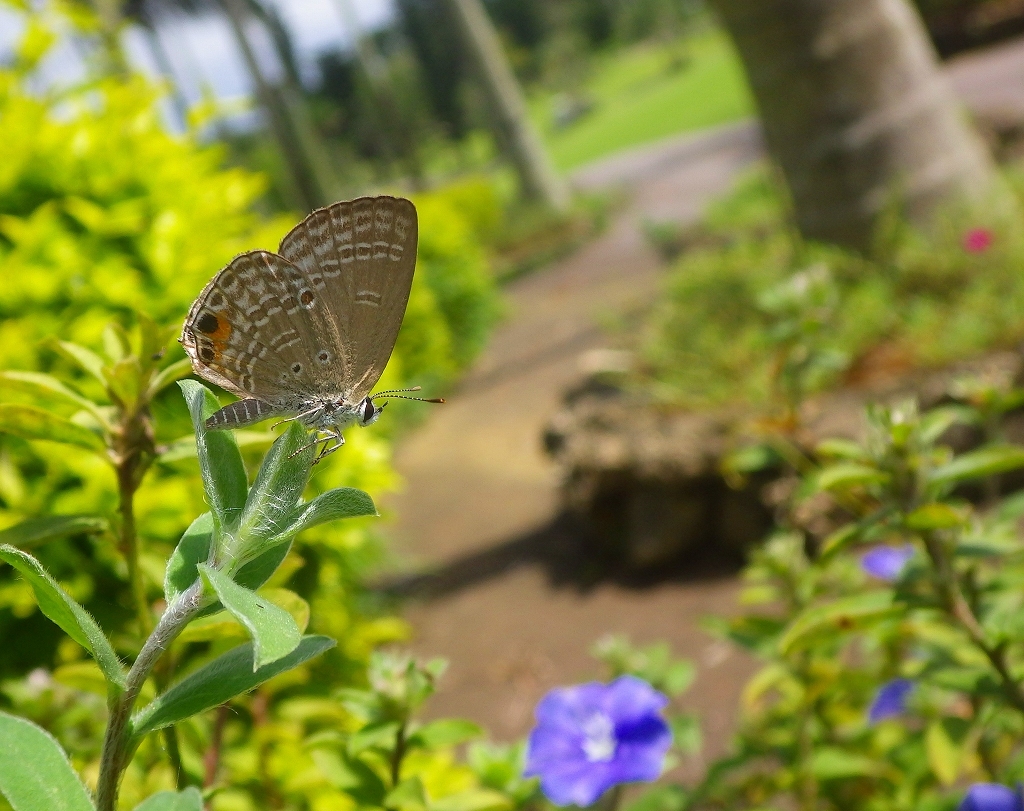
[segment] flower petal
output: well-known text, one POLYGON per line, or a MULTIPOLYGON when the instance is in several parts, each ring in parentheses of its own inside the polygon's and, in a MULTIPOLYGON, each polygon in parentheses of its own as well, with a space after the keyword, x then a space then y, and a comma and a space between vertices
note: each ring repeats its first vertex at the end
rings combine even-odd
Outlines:
POLYGON ((645 681, 632 675, 623 675, 607 685, 605 696, 605 710, 617 725, 655 715, 668 704, 668 698, 645 681))
POLYGON ((999 784, 989 783, 978 783, 970 786, 957 811, 1024 811, 1024 800, 1020 792, 999 784))
POLYGON ((899 715, 906 711, 906 699, 914 687, 914 680, 898 678, 890 681, 881 686, 877 692, 870 708, 868 716, 869 723, 874 724, 881 720, 899 715))
POLYGON ((913 557, 915 551, 913 545, 908 544, 897 547, 881 546, 873 548, 864 554, 861 559, 861 565, 863 570, 874 577, 891 582, 898 579, 907 562, 913 557))

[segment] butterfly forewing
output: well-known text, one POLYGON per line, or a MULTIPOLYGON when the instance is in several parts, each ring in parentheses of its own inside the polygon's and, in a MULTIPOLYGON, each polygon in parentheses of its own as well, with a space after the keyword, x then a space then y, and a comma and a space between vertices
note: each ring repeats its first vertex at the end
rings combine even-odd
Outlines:
POLYGON ((417 227, 415 207, 407 200, 385 196, 338 203, 309 215, 281 241, 280 254, 302 272, 302 281, 308 285, 306 299, 313 297, 309 323, 317 322, 316 330, 336 334, 344 357, 344 369, 324 385, 335 386, 323 390, 343 395, 348 403, 360 401, 378 380, 392 352, 406 310, 416 258, 417 227))

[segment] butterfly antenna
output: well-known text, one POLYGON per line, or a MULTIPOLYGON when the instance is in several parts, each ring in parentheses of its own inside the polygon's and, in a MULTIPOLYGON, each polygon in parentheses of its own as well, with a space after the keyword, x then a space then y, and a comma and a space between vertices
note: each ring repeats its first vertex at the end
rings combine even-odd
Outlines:
POLYGON ((376 398, 385 397, 397 399, 403 399, 422 402, 441 404, 445 403, 444 398, 423 398, 406 396, 401 393, 406 392, 421 391, 421 386, 416 386, 411 388, 382 391, 370 396, 371 401, 376 398))

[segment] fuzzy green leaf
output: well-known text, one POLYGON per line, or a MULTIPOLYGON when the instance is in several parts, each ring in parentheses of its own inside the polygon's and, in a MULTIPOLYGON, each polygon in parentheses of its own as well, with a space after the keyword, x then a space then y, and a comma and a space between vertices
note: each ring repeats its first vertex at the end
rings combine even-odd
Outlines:
POLYGON ((248 496, 239 525, 239 536, 246 541, 247 547, 238 551, 243 558, 252 549, 259 549, 265 540, 279 536, 283 528, 288 524, 308 479, 315 453, 315 446, 307 447, 303 452, 297 452, 310 442, 307 431, 297 421, 291 423, 288 429, 274 444, 266 455, 248 496))
POLYGON ((9 433, 29 440, 47 440, 76 446, 92 451, 103 451, 105 447, 100 435, 89 429, 49 412, 30 406, 14 404, 1 404, 0 409, 0 433, 9 433))
POLYGON ((949 485, 972 479, 988 477, 1024 467, 1024 447, 1005 445, 987 447, 963 454, 950 462, 933 470, 929 479, 932 485, 949 485))
POLYGON ((138 739, 148 733, 179 722, 193 715, 220 705, 238 695, 249 691, 270 678, 294 668, 319 655, 336 644, 330 637, 310 635, 302 638, 297 648, 287 656, 254 671, 253 664, 253 648, 251 644, 239 646, 218 657, 173 686, 140 711, 133 719, 133 733, 138 739))
POLYGON ((0 545, 4 544, 24 549, 42 545, 56 539, 74 535, 103 533, 109 529, 109 522, 101 517, 89 515, 59 515, 31 518, 0 531, 0 545))
POLYGON ((5 545, 0 547, 0 559, 12 565, 30 583, 41 611, 67 634, 92 654, 111 687, 123 691, 125 684, 125 673, 112 647, 93 617, 64 591, 35 558, 13 547, 5 545))
POLYGON ((206 431, 205 420, 218 410, 220 406, 213 394, 204 385, 192 380, 182 380, 178 382, 188 405, 196 435, 196 444, 200 470, 208 503, 218 528, 225 529, 235 526, 245 504, 248 492, 247 476, 241 456, 231 431, 225 430, 206 431))
POLYGON ((295 509, 291 521, 282 534, 287 537, 291 537, 304 530, 317 525, 344 518, 378 515, 375 505, 369 495, 363 491, 353 488, 336 488, 322 494, 311 501, 300 505, 295 509))
POLYGON ((212 515, 208 511, 195 519, 182 536, 168 561, 165 571, 164 588, 165 599, 169 605, 193 584, 199 577, 198 564, 209 561, 214 528, 212 515))
POLYGON ((224 607, 246 628, 253 641, 255 653, 253 663, 254 670, 278 660, 295 650, 301 639, 301 632, 290 614, 265 598, 234 582, 227 574, 200 563, 199 570, 208 584, 213 588, 224 607))
POLYGON ((49 733, 27 720, 0 712, 0 793, 16 811, 94 811, 94 806, 85 787, 71 766, 66 755, 56 740, 49 733))
POLYGON ((133 811, 204 811, 202 794, 195 786, 187 788, 180 792, 168 791, 162 791, 149 797, 137 806, 133 811))

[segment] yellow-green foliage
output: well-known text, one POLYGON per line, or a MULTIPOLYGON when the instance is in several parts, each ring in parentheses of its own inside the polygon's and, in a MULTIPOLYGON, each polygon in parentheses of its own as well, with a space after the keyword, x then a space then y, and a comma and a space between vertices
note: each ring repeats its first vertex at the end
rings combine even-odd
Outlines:
MULTIPOLYGON (((255 248, 273 249, 301 214, 260 215, 265 178, 244 169, 226 167, 221 147, 201 144, 193 134, 173 135, 164 130, 155 89, 140 78, 96 78, 72 88, 44 88, 34 70, 55 38, 45 25, 57 13, 49 6, 30 21, 16 61, 0 70, 0 369, 46 370, 75 383, 90 397, 99 390, 51 349, 53 339, 70 340, 100 351, 105 325, 114 320, 130 328, 137 310, 164 324, 178 324, 205 282, 236 253, 255 248)), ((244 782, 213 805, 221 809, 262 807, 261 798, 276 795, 282 808, 347 808, 353 802, 317 770, 301 738, 341 712, 326 696, 331 688, 355 679, 374 646, 405 637, 403 622, 363 611, 352 594, 358 575, 375 556, 370 519, 305 532, 271 585, 287 585, 311 605, 310 629, 339 639, 338 649, 306 673, 309 685, 286 682, 267 685, 262 715, 233 710, 225 733, 224 776, 244 782), (305 694, 319 696, 323 718, 300 703, 305 694), (278 694, 291 695, 291 703, 277 704, 278 694)), ((480 347, 496 312, 496 295, 483 242, 493 229, 500 207, 486 183, 476 182, 419 196, 421 260, 399 345, 381 386, 421 383, 439 387, 462 369, 480 347)), ((107 465, 89 454, 0 435, 0 529, 35 515, 84 513, 116 518, 117 488, 107 465)), ((61 539, 34 550, 54 575, 110 629, 119 654, 132 657, 139 634, 130 611, 123 560, 109 535, 61 539)), ((148 598, 158 600, 164 561, 190 520, 205 510, 194 457, 186 455, 159 461, 148 473, 134 500, 148 598)), ((10 654, 0 659, 0 678, 12 678, 41 665, 82 687, 82 649, 66 640, 39 614, 27 586, 7 569, 0 571, 0 636, 10 654)), ((377 496, 396 485, 386 435, 388 415, 374 429, 350 431, 345 448, 316 469, 307 497, 333 486, 355 486, 377 496)), ((60 725, 68 709, 9 690, 0 705, 12 704, 55 731, 89 777, 95 778, 96 742, 60 725)), ((145 746, 125 783, 125 797, 139 799, 151 790, 172 785, 161 744, 154 739, 145 746)), ((191 432, 180 394, 172 386, 153 406, 158 443, 169 443, 191 432)), ((193 775, 203 770, 198 758, 209 739, 212 719, 198 719, 183 726, 183 756, 193 775)), ((250 469, 267 446, 266 440, 245 450, 250 469)), ((27 402, 24 394, 0 390, 0 401, 27 402)), ((184 357, 173 344, 166 361, 184 357)))

